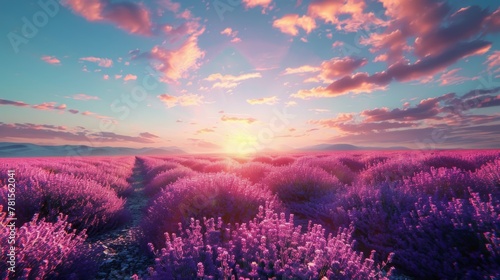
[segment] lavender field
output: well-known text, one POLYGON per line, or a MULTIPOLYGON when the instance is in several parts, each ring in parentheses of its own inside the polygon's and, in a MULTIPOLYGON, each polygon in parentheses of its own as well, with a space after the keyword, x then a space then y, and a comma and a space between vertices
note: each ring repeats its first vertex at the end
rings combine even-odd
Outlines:
POLYGON ((1 255, 1 279, 498 279, 500 275, 500 152, 495 150, 469 151, 340 152, 239 157, 198 155, 162 157, 161 156, 9 159, 0 164, 1 193, 1 248, 10 248, 10 232, 15 231, 15 271, 11 271, 7 251, 1 255), (15 230, 9 224, 12 218, 10 210, 15 210, 15 230), (15 207, 7 211, 10 201, 15 201, 15 207))

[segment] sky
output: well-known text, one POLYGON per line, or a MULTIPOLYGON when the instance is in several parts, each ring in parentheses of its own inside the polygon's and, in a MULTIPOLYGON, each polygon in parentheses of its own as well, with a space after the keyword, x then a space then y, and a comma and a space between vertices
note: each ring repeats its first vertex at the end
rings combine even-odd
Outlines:
POLYGON ((203 0, 197 1, 157 0, 151 1, 65 0, 13 1, 0 2, 0 62, 0 142, 17 142, 50 145, 72 145, 134 147, 177 147, 192 153, 218 152, 242 154, 268 150, 281 151, 325 143, 380 147, 402 146, 417 149, 456 148, 500 148, 500 1, 372 0, 203 0))

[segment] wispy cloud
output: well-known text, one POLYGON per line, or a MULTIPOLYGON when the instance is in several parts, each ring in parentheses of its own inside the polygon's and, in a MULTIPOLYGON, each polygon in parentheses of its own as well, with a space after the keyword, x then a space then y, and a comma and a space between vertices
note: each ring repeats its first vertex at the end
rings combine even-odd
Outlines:
POLYGON ((319 67, 312 66, 308 65, 304 65, 299 67, 293 68, 286 68, 283 74, 285 75, 298 74, 311 73, 318 72, 322 69, 319 67))
POLYGON ((29 142, 35 139, 65 140, 66 141, 78 143, 89 143, 87 141, 107 143, 155 143, 155 141, 151 139, 149 133, 142 133, 138 136, 133 136, 120 134, 109 132, 94 132, 84 129, 69 129, 63 126, 57 126, 46 124, 16 123, 7 124, 7 123, 0 122, 0 134, 3 139, 20 139, 24 141, 29 142))
POLYGON ((86 61, 90 62, 97 63, 99 66, 108 68, 113 66, 113 62, 112 60, 107 58, 91 57, 83 57, 79 59, 82 61, 86 61))
POLYGON ((225 75, 218 73, 212 74, 205 78, 206 81, 215 82, 212 86, 212 88, 224 88, 228 89, 237 87, 241 82, 249 79, 260 78, 262 77, 260 73, 256 72, 254 73, 249 73, 236 76, 230 75, 225 75))
POLYGON ((13 101, 4 99, 0 99, 0 105, 7 105, 19 107, 26 107, 30 106, 30 105, 21 101, 13 101))
POLYGON ((144 133, 140 133, 139 136, 143 138, 152 139, 158 138, 160 137, 156 135, 148 132, 142 132, 144 133))
POLYGON ((278 97, 274 96, 270 97, 266 97, 253 99, 247 99, 246 102, 252 105, 261 104, 272 105, 276 104, 279 100, 278 97))
POLYGON ((70 96, 65 97, 68 98, 70 98, 76 100, 88 101, 89 100, 99 100, 100 98, 96 96, 93 96, 82 93, 81 93, 70 96))
POLYGON ((242 123, 251 124, 257 121, 255 118, 249 117, 240 117, 223 115, 221 118, 221 121, 226 122, 231 122, 242 123))
POLYGON ((236 43, 241 42, 241 38, 237 37, 238 33, 238 31, 231 29, 233 28, 228 27, 221 31, 220 34, 225 35, 231 38, 231 42, 236 43))
POLYGON ((493 53, 488 56, 486 62, 485 62, 488 66, 488 70, 495 70, 495 72, 496 72, 500 71, 500 68, 498 68, 500 65, 500 51, 494 51, 493 53))
POLYGON ((55 102, 44 102, 44 103, 33 105, 32 108, 40 110, 65 110, 67 106, 64 104, 57 105, 57 103, 55 102))
POLYGON ((200 134, 209 133, 215 132, 215 130, 211 128, 202 128, 204 129, 200 129, 196 131, 196 134, 200 134))
POLYGON ((99 114, 95 112, 89 111, 84 111, 80 113, 81 115, 86 116, 93 117, 99 119, 112 119, 111 117, 99 114))

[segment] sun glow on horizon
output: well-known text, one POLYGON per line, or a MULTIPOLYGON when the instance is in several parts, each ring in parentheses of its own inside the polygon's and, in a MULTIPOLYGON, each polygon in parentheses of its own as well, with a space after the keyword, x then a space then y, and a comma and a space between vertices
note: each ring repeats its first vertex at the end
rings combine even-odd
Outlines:
POLYGON ((236 132, 228 135, 224 144, 224 149, 225 153, 239 155, 250 155, 255 153, 259 150, 260 146, 257 138, 253 135, 243 132, 236 132))

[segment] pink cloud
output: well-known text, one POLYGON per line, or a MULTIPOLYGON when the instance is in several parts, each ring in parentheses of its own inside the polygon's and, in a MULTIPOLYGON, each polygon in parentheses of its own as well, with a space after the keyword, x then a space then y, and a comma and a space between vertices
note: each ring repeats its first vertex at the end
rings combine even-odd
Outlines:
POLYGON ((132 74, 127 74, 123 79, 124 81, 135 80, 137 79, 137 76, 132 74))
POLYGON ((161 71, 164 75, 163 81, 168 83, 175 82, 180 79, 186 77, 189 71, 195 70, 199 67, 200 63, 199 61, 205 56, 205 52, 198 47, 198 36, 204 32, 204 28, 196 32, 198 33, 192 34, 177 50, 167 50, 157 45, 149 52, 148 56, 157 62, 154 66, 156 70, 161 71))
POLYGON ((349 57, 345 57, 343 58, 334 58, 328 61, 323 62, 321 65, 321 70, 320 77, 325 80, 333 79, 344 75, 351 74, 354 70, 363 66, 367 64, 367 59, 361 59, 349 57))
POLYGON ((228 27, 221 31, 220 34, 225 35, 232 38, 230 42, 235 43, 241 42, 241 38, 237 37, 238 33, 238 31, 231 29, 233 28, 228 27))
POLYGON ((296 74, 311 73, 318 72, 322 69, 320 67, 316 67, 308 65, 304 65, 299 67, 293 68, 286 68, 284 73, 283 74, 285 75, 296 74))
POLYGON ((112 66, 113 65, 113 61, 112 60, 107 58, 91 57, 84 57, 79 59, 82 61, 86 61, 90 62, 97 63, 99 66, 108 68, 112 66))
POLYGON ((122 75, 114 75, 114 78, 117 79, 118 79, 122 78, 122 75))
POLYGON ((142 4, 138 4, 131 2, 123 2, 113 3, 107 0, 64 0, 63 4, 73 10, 73 12, 83 17, 89 21, 107 21, 112 23, 118 27, 130 33, 148 36, 152 35, 152 24, 149 11, 142 4))
POLYGON ((273 105, 277 103, 278 103, 279 99, 275 96, 271 96, 273 97, 268 97, 252 99, 248 99, 246 100, 248 104, 255 105, 260 104, 273 105))
POLYGON ((105 80, 109 80, 109 75, 105 74, 104 76, 103 74, 103 79, 105 80))
POLYGON ((202 104, 203 102, 204 97, 196 94, 186 94, 179 96, 174 96, 166 94, 156 96, 169 108, 177 106, 197 106, 202 104))
POLYGON ((242 0, 242 2, 246 8, 254 8, 259 6, 263 7, 263 11, 264 11, 268 8, 269 8, 273 0, 242 0))
POLYGON ((44 55, 46 56, 42 56, 41 59, 47 63, 55 65, 60 65, 61 63, 59 59, 54 56, 50 56, 44 55))
POLYGON ((221 117, 221 121, 226 122, 231 122, 242 123, 251 124, 257 121, 255 118, 247 117, 244 118, 240 117, 230 116, 224 115, 221 117))
POLYGON ((485 25, 487 29, 488 32, 500 32, 500 8, 499 8, 492 13, 492 14, 487 17, 485 21, 485 25))
POLYGON ((196 33, 200 28, 200 24, 196 21, 188 21, 183 23, 177 27, 173 27, 172 25, 168 25, 168 24, 163 26, 163 30, 165 34, 169 35, 169 41, 171 42, 175 42, 186 36, 191 36, 189 35, 196 33))
POLYGON ((407 44, 406 37, 401 30, 396 30, 391 32, 385 33, 372 33, 369 37, 360 39, 360 44, 371 45, 370 51, 375 52, 383 51, 385 52, 381 58, 391 63, 395 62, 400 61, 403 57, 404 52, 410 49, 407 44))
POLYGON ((383 62, 387 61, 389 57, 388 56, 387 54, 381 54, 377 56, 376 56, 374 60, 374 62, 383 62))
POLYGON ((333 48, 344 46, 344 42, 340 41, 334 41, 336 42, 332 43, 332 47, 335 47, 333 48))
POLYGON ((220 34, 225 35, 231 37, 235 37, 237 35, 237 31, 233 31, 232 28, 228 27, 226 28, 222 31, 221 30, 220 34))
MULTIPOLYGON (((487 59, 485 63, 488 65, 488 70, 491 70, 495 68, 499 68, 497 67, 500 66, 500 51, 495 51, 487 57, 487 59)), ((497 72, 496 70, 495 72, 497 72)))
POLYGON ((293 36, 297 36, 299 32, 298 28, 300 27, 302 29, 308 34, 316 28, 316 24, 315 19, 305 15, 301 17, 297 14, 288 14, 281 18, 277 19, 273 22, 273 27, 279 29, 283 33, 288 34, 293 36))

